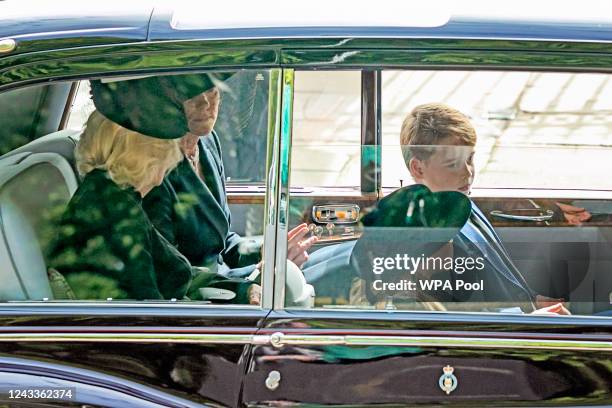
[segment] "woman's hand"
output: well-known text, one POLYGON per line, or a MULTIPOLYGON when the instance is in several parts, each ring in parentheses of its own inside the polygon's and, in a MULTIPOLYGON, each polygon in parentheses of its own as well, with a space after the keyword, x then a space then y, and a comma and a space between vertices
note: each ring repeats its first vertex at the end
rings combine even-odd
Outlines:
POLYGON ((318 239, 315 235, 304 240, 304 238, 309 232, 308 228, 306 223, 302 223, 288 232, 288 239, 287 258, 301 268, 303 264, 307 261, 309 256, 307 252, 318 239))

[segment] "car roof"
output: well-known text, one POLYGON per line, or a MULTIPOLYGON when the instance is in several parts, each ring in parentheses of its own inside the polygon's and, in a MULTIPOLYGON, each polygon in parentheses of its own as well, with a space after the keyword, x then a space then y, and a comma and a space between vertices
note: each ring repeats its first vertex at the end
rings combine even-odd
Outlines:
POLYGON ((578 41, 612 41, 612 3, 595 0, 585 0, 576 5, 543 1, 517 0, 510 2, 492 2, 488 0, 474 0, 457 2, 432 0, 417 2, 399 2, 395 0, 379 0, 375 2, 355 0, 350 2, 350 8, 345 1, 311 0, 292 13, 266 13, 272 3, 280 10, 285 10, 283 0, 269 0, 242 4, 239 9, 223 14, 228 5, 223 3, 199 5, 180 3, 169 9, 157 7, 153 15, 150 35, 152 40, 184 39, 189 38, 214 39, 331 37, 344 38, 438 38, 461 39, 510 39, 578 41))
POLYGON ((67 48, 103 44, 126 43, 146 40, 148 28, 153 6, 126 1, 123 5, 112 0, 92 5, 56 2, 9 1, 0 2, 0 40, 9 38, 17 41, 17 49, 8 55, 52 49, 67 48))
POLYGON ((505 3, 476 0, 465 2, 422 2, 417 9, 414 2, 398 2, 394 0, 377 0, 374 8, 371 2, 352 1, 350 8, 343 1, 311 0, 292 14, 287 13, 286 3, 280 0, 267 0, 242 4, 238 7, 224 2, 176 3, 156 5, 148 1, 124 1, 108 0, 91 5, 57 2, 41 2, 34 6, 29 2, 10 0, 0 2, 0 40, 10 38, 17 40, 17 48, 8 55, 51 49, 134 42, 195 39, 208 40, 239 39, 334 38, 424 38, 564 41, 577 42, 612 42, 612 5, 605 1, 583 0, 578 5, 542 2, 546 7, 537 7, 538 2, 519 0, 505 3), (530 7, 520 7, 523 2, 530 7))

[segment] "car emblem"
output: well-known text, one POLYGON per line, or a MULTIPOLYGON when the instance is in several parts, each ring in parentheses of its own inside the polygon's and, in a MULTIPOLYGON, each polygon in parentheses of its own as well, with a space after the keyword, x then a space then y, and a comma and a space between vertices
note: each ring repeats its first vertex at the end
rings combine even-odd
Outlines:
POLYGON ((447 395, 454 391, 457 387, 458 381, 455 375, 453 375, 454 368, 448 365, 443 368, 443 375, 439 379, 439 386, 447 395))

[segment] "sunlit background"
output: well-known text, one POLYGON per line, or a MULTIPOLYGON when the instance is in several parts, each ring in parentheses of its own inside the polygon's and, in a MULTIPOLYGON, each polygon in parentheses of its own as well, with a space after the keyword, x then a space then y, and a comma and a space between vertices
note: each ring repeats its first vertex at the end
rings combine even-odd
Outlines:
MULTIPOLYGON (((612 82, 607 74, 575 74, 486 71, 384 71, 382 75, 382 179, 384 187, 392 187, 411 182, 399 148, 399 135, 402 122, 408 112, 420 103, 443 102, 460 110, 470 117, 478 133, 476 161, 477 173, 475 188, 542 188, 612 190, 612 182, 607 175, 612 173, 612 82)), ((292 184, 296 186, 359 186, 360 148, 360 72, 296 72, 292 170, 292 184)))

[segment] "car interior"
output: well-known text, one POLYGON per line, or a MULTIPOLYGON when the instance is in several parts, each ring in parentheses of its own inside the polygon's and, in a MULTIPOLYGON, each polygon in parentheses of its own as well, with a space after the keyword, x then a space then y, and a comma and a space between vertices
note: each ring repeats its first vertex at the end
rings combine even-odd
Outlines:
POLYGON ((0 215, 2 222, 1 247, 3 252, 1 259, 8 261, 1 269, 6 283, 0 291, 0 298, 4 300, 34 300, 53 299, 53 294, 49 285, 45 257, 46 245, 52 237, 53 231, 52 217, 54 212, 62 211, 77 188, 78 180, 74 168, 74 147, 76 143, 74 137, 78 137, 78 132, 64 130, 49 134, 4 155, 0 160, 0 215))
MULTIPOLYGON (((78 127, 67 128, 71 111, 76 118, 74 103, 79 82, 38 85, 2 94, 3 106, 29 106, 33 109, 9 110, 8 126, 0 131, 3 140, 0 161, 0 258, 4 264, 0 268, 5 285, 0 289, 0 301, 53 300, 54 295, 48 279, 44 253, 53 230, 52 221, 62 210, 78 186, 78 176, 75 170, 74 150, 80 131, 78 127)), ((334 253, 328 249, 353 244, 362 234, 360 219, 383 197, 410 180, 399 175, 399 185, 390 186, 380 181, 381 153, 361 130, 366 124, 359 105, 369 74, 353 71, 348 85, 357 83, 357 89, 343 99, 334 99, 334 91, 316 83, 317 73, 302 73, 304 88, 296 88, 290 195, 289 228, 307 222, 311 235, 320 237, 310 256, 328 248, 326 256, 333 260, 334 253), (315 93, 319 98, 326 90, 336 106, 351 106, 353 111, 343 117, 343 124, 357 118, 356 144, 332 144, 324 137, 309 144, 301 143, 308 137, 301 133, 305 123, 314 120, 307 111, 322 102, 315 99, 302 100, 315 93), (343 162, 349 170, 342 170, 338 180, 329 181, 304 164, 316 154, 332 156, 343 148, 358 152, 343 162), (314 175, 308 180, 304 177, 309 171, 314 175), (313 81, 305 81, 311 74, 313 81)), ((487 216, 511 254, 512 259, 535 291, 546 296, 569 302, 572 313, 588 315, 610 309, 612 276, 609 272, 612 236, 612 199, 589 192, 524 189, 498 190, 483 188, 472 197, 487 216), (574 225, 565 218, 559 200, 590 211, 593 217, 581 225, 574 225)), ((240 152, 266 153, 265 139, 248 144, 249 135, 256 121, 253 106, 226 114, 226 118, 249 117, 251 121, 237 121, 242 140, 232 140, 228 134, 235 128, 221 119, 218 128, 223 143, 233 230, 258 240, 263 240, 263 222, 265 158, 257 162, 241 159, 240 152), (242 171, 233 171, 242 165, 242 171)), ((316 293, 315 307, 336 308, 351 307, 350 300, 355 278, 346 267, 346 256, 339 256, 335 271, 326 278, 313 284, 316 293)), ((326 122, 315 123, 309 132, 325 135, 326 122)), ((259 106, 266 106, 256 118, 267 117, 267 98, 262 98, 259 106)), ((315 118, 325 119, 336 113, 315 112, 315 118)), ((232 105, 228 99, 222 107, 230 110, 232 105)), ((314 159, 312 166, 330 159, 314 159)), ((267 127, 264 120, 257 129, 267 127)), ((324 103, 317 110, 325 111, 324 103)))

